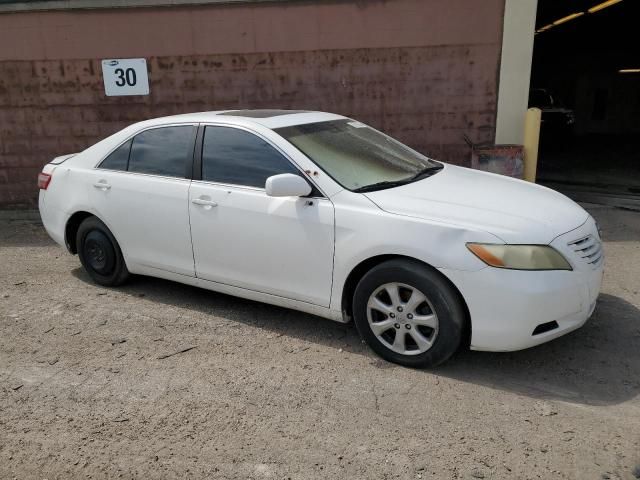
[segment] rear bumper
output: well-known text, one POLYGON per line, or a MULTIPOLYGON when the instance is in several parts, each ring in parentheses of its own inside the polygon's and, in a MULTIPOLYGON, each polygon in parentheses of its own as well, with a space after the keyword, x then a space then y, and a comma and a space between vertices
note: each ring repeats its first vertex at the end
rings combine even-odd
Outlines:
POLYGON ((40 189, 39 198, 39 211, 43 225, 49 236, 58 244, 66 248, 64 235, 67 216, 64 212, 55 208, 49 203, 46 202, 46 191, 40 189))
POLYGON ((488 267, 476 272, 466 272, 444 269, 440 270, 458 287, 466 302, 470 313, 472 330, 471 348, 475 350, 496 351, 513 351, 528 348, 557 338, 582 326, 592 314, 601 288, 604 260, 596 266, 587 263, 566 248, 567 243, 586 234, 597 235, 595 224, 591 218, 585 225, 554 240, 551 244, 563 253, 572 265, 573 271, 521 271, 497 269, 488 267), (534 335, 537 326, 555 321, 553 328, 534 335))

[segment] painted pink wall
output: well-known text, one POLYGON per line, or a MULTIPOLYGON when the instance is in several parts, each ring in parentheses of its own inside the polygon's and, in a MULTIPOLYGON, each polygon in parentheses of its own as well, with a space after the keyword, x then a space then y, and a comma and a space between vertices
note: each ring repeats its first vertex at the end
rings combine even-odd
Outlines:
POLYGON ((85 10, 0 14, 0 60, 91 59, 110 57, 140 57, 174 55, 203 55, 225 53, 242 53, 341 49, 455 45, 498 45, 501 40, 503 0, 351 0, 339 1, 293 2, 289 4, 258 4, 99 10, 85 10))

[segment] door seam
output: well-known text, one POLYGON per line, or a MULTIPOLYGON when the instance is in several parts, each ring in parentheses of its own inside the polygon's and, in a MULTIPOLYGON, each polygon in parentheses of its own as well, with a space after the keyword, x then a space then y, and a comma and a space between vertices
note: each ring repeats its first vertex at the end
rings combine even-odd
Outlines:
POLYGON ((186 205, 188 218, 189 230, 189 235, 191 246, 193 265, 194 277, 199 279, 198 274, 196 267, 195 256, 193 241, 193 235, 191 223, 191 217, 190 213, 191 209, 190 207, 191 191, 193 180, 190 180, 188 189, 188 193, 186 201, 186 205))

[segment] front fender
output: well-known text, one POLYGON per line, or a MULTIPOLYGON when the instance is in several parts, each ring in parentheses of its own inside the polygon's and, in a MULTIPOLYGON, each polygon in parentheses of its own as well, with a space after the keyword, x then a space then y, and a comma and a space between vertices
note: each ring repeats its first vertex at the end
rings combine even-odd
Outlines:
POLYGON ((331 300, 331 309, 340 310, 344 286, 350 274, 358 265, 374 257, 386 255, 403 256, 418 260, 435 268, 465 271, 479 271, 487 266, 466 248, 466 242, 503 243, 499 238, 487 232, 431 220, 426 220, 384 212, 363 196, 356 196, 350 192, 350 202, 341 202, 336 197, 335 206, 336 230, 335 243, 334 279, 331 300))

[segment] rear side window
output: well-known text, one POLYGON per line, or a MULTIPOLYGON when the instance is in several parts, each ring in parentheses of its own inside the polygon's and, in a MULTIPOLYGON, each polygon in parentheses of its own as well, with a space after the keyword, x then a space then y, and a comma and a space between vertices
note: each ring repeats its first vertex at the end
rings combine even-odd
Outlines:
POLYGON ((132 139, 123 144, 119 147, 103 160, 99 167, 105 169, 126 171, 131 147, 132 139))
POLYGON ((194 131, 195 127, 191 126, 178 126, 174 127, 163 127, 145 131, 134 137, 131 148, 128 167, 128 171, 174 177, 185 177, 187 162, 192 160, 194 131))
POLYGON ((301 174, 290 162, 271 145, 254 134, 236 128, 208 126, 205 130, 202 155, 202 180, 230 184, 264 188, 267 178, 273 175, 285 173, 301 174))

